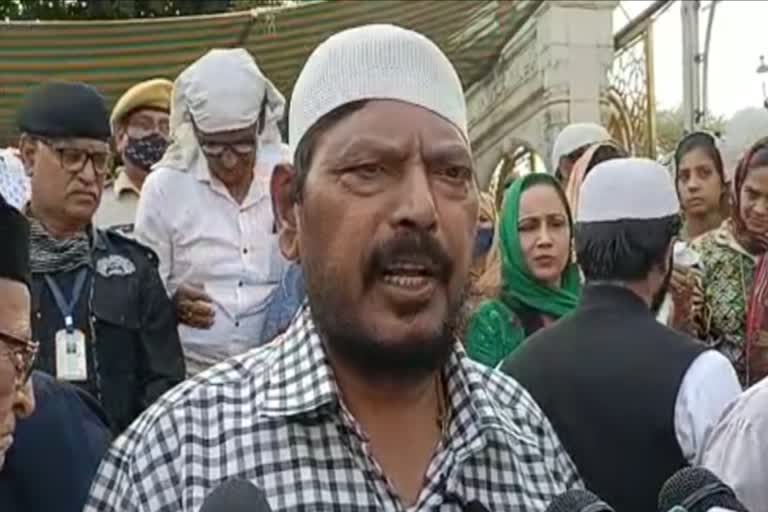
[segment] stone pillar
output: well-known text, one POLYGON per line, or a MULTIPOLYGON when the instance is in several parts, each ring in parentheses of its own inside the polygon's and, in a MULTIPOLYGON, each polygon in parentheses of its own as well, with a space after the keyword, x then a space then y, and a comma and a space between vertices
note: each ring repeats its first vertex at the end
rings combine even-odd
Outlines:
POLYGON ((618 0, 551 0, 541 3, 525 23, 505 45, 492 71, 467 91, 470 131, 477 168, 482 186, 487 186, 496 163, 512 149, 522 143, 536 151, 550 167, 552 145, 559 131, 570 122, 600 122, 602 100, 607 96, 608 74, 614 55, 612 16, 618 0))

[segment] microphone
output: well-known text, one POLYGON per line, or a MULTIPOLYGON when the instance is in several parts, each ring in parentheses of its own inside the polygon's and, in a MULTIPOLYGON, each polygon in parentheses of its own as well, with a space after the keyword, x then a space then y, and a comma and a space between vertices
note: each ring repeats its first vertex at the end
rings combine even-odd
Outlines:
POLYGON ((572 489, 559 495, 550 503, 545 512, 615 512, 613 508, 611 507, 590 491, 578 489, 572 489))
POLYGON ((483 504, 476 500, 473 500, 468 502, 461 507, 462 512, 490 512, 483 504))
POLYGON ((266 498, 265 492, 246 480, 228 480, 215 489, 212 493, 207 496, 199 512, 273 512, 266 498))
POLYGON ((733 490, 709 470, 698 467, 689 467, 680 470, 665 482, 660 492, 658 502, 659 512, 669 512, 675 507, 681 508, 688 512, 708 512, 718 508, 733 512, 749 512, 741 502, 737 499, 733 490))

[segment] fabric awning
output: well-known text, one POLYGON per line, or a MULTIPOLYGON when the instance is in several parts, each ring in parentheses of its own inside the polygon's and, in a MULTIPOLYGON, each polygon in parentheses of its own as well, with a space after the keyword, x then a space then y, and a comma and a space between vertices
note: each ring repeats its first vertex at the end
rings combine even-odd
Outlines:
POLYGON ((26 90, 35 84, 56 79, 88 82, 98 88, 112 104, 130 85, 154 77, 174 78, 182 69, 211 48, 244 46, 251 51, 259 65, 287 97, 305 59, 320 42, 337 31, 367 23, 391 23, 414 29, 427 35, 441 46, 457 68, 466 87, 489 71, 504 44, 538 4, 539 0, 493 1, 476 0, 329 0, 301 2, 291 7, 248 11, 209 16, 116 21, 60 22, 0 22, 0 145, 15 139, 15 112, 26 90))

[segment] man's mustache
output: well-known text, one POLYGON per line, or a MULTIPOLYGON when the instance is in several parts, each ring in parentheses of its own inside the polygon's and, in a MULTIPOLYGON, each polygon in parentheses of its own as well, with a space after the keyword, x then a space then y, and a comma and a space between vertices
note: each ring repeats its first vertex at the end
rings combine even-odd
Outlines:
POLYGON ((438 240, 426 231, 420 230, 412 230, 405 233, 399 234, 378 246, 372 253, 365 277, 365 283, 369 285, 386 272, 387 268, 399 262, 415 262, 427 266, 431 274, 440 281, 447 283, 453 272, 453 262, 438 240))

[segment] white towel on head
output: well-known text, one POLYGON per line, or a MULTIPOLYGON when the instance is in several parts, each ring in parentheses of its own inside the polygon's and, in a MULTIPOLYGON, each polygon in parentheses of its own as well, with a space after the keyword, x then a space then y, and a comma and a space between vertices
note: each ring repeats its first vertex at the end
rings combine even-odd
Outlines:
POLYGON ((294 152, 307 131, 321 118, 340 106, 364 99, 387 99, 398 100, 420 106, 436 113, 455 125, 468 141, 466 105, 462 86, 457 73, 445 54, 430 40, 419 33, 392 25, 367 25, 336 33, 317 47, 306 62, 296 82, 291 99, 289 113, 289 144, 294 152))
POLYGON ((154 168, 170 168, 187 171, 197 165, 207 165, 202 157, 194 131, 193 121, 202 132, 209 133, 242 129, 257 123, 262 106, 266 102, 266 112, 263 129, 259 139, 261 145, 280 144, 280 135, 277 123, 284 114, 285 98, 262 73, 251 55, 245 49, 213 49, 182 71, 175 81, 171 104, 170 125, 172 142, 161 161, 155 164, 154 168))

